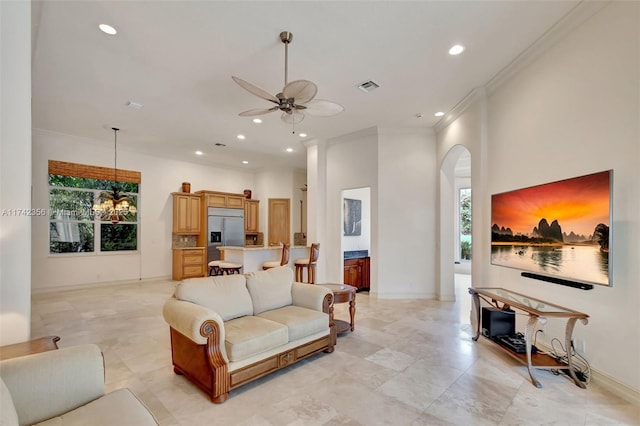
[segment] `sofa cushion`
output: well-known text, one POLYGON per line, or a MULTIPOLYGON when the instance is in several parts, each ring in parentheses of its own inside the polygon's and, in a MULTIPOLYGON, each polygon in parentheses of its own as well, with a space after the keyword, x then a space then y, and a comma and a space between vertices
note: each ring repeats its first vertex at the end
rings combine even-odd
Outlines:
POLYGON ((329 315, 322 312, 296 306, 288 306, 270 311, 259 314, 259 318, 264 318, 288 326, 289 341, 294 341, 319 332, 329 330, 329 315))
POLYGON ((225 322, 225 344, 227 355, 230 361, 239 361, 287 343, 289 339, 287 326, 267 319, 254 316, 246 316, 225 322))
POLYGON ((294 273, 292 269, 286 266, 282 266, 264 271, 251 272, 246 274, 247 284, 247 288, 251 296, 253 304, 253 315, 257 315, 263 312, 292 304, 292 296, 291 291, 294 273))
POLYGON ((13 401, 10 393, 4 382, 0 377, 0 425, 5 426, 17 426, 19 425, 17 413, 15 409, 13 401))
POLYGON ((208 308, 218 313, 223 320, 226 321, 243 316, 253 314, 253 306, 250 294, 247 289, 245 276, 240 274, 232 274, 234 275, 216 276, 186 279, 177 285, 174 294, 177 299, 191 302, 208 308))
POLYGON ((120 389, 91 402, 74 410, 57 417, 52 418, 36 424, 40 426, 83 426, 87 425, 98 426, 121 425, 132 425, 141 426, 158 424, 153 416, 143 404, 140 400, 136 398, 129 389, 120 389))

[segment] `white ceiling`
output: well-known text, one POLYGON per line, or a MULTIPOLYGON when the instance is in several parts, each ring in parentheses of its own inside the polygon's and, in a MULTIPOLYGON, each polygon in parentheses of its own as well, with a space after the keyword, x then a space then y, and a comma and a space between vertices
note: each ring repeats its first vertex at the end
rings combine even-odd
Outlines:
POLYGON ((377 1, 312 1, 282 2, 260 1, 51 1, 34 4, 33 103, 33 127, 108 142, 113 141, 112 127, 121 127, 117 149, 135 151, 193 162, 255 169, 275 167, 306 168, 306 151, 297 133, 306 132, 309 138, 329 139, 376 125, 432 127, 440 119, 433 116, 434 112, 450 110, 473 89, 485 84, 573 8, 578 1, 377 1), (274 94, 281 90, 284 82, 284 47, 279 38, 280 31, 291 31, 294 37, 289 49, 289 80, 308 79, 318 84, 318 98, 340 103, 346 110, 335 118, 307 117, 295 130, 281 121, 279 112, 266 115, 258 126, 238 112, 272 105, 252 95, 233 82, 231 76, 238 76, 274 94), (355 87, 369 78, 382 86, 368 94, 355 87), (97 29, 100 23, 107 23, 118 29, 117 36, 108 36, 97 29), (466 51, 460 56, 449 56, 447 50, 455 43, 466 45, 466 51), (125 106, 129 100, 145 105, 139 110, 125 106), (238 132, 246 135, 244 142, 235 138, 238 132), (201 157, 194 156, 196 149, 206 153, 201 157), (295 153, 285 153, 287 146, 295 149, 295 153), (215 147, 214 143, 225 143, 225 148, 215 147))

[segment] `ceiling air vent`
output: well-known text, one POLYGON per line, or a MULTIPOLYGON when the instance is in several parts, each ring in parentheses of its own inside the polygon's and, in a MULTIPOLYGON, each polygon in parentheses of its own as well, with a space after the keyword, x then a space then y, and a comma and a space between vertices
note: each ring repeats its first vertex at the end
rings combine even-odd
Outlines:
POLYGON ((359 84, 357 87, 361 90, 368 93, 380 87, 380 85, 371 80, 369 80, 359 84))
POLYGON ((226 144, 222 143, 218 143, 220 142, 216 143, 215 142, 215 146, 222 147, 226 147, 226 144))

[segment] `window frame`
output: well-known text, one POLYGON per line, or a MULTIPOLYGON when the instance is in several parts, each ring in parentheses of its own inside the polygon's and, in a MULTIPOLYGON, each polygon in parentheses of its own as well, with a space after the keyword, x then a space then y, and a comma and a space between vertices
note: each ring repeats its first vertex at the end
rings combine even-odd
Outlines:
POLYGON ((140 244, 141 228, 141 173, 118 169, 118 178, 123 175, 126 179, 118 179, 118 183, 137 184, 137 192, 122 191, 123 194, 129 194, 135 197, 136 214, 135 220, 118 222, 119 225, 127 225, 136 226, 135 235, 136 250, 116 250, 102 251, 102 225, 109 226, 113 224, 107 220, 101 220, 99 216, 92 213, 89 219, 80 219, 62 220, 52 217, 51 195, 53 190, 75 191, 88 193, 92 193, 92 205, 97 203, 101 194, 105 189, 78 187, 70 187, 51 184, 51 175, 79 178, 95 179, 104 181, 109 185, 116 183, 112 178, 114 174, 114 169, 71 163, 67 163, 49 160, 49 171, 47 175, 49 200, 47 216, 48 226, 48 240, 49 244, 48 257, 99 256, 126 255, 135 255, 141 252, 140 244), (63 252, 59 253, 51 251, 52 235, 51 225, 57 223, 78 223, 91 224, 93 228, 93 251, 75 252, 63 252))

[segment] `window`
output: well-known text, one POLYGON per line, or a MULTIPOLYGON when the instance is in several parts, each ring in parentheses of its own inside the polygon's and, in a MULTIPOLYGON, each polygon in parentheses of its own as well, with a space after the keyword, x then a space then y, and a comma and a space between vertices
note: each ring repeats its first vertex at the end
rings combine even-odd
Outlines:
POLYGON ((113 175, 113 169, 50 161, 49 166, 49 218, 50 254, 73 253, 92 253, 97 254, 109 252, 138 251, 138 220, 139 216, 138 205, 140 173, 118 170, 118 178, 122 175, 128 180, 137 180, 138 182, 115 181, 103 178, 113 175), (117 223, 112 223, 110 217, 102 217, 94 212, 93 206, 100 204, 102 191, 109 191, 116 188, 129 199, 129 204, 134 207, 133 211, 122 215, 117 223), (137 174, 137 178, 128 177, 128 173, 137 174))
POLYGON ((471 188, 462 188, 459 192, 459 210, 460 214, 459 218, 460 240, 460 260, 471 260, 472 236, 472 225, 471 202, 471 188))

